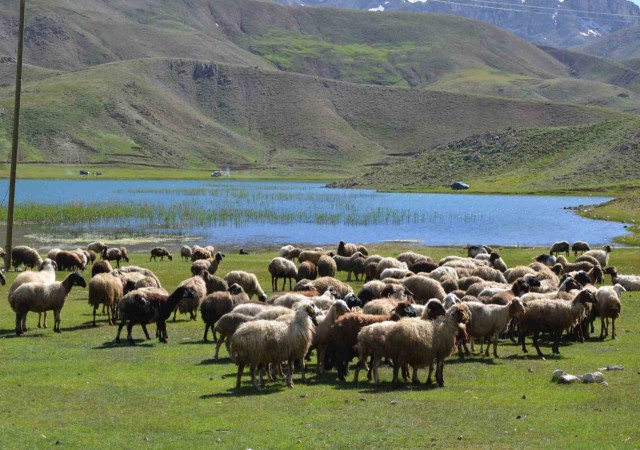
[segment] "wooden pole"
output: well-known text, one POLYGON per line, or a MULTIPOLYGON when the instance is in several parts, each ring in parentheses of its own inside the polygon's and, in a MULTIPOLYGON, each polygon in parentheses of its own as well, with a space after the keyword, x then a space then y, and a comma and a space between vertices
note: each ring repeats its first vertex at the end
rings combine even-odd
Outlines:
POLYGON ((21 95, 22 70, 23 60, 24 33, 25 17, 25 0, 20 0, 20 11, 17 54, 16 77, 15 98, 12 143, 9 194, 8 207, 6 243, 5 270, 11 269, 11 259, 13 231, 15 191, 17 164, 17 160, 19 137, 19 123, 20 117, 21 95))

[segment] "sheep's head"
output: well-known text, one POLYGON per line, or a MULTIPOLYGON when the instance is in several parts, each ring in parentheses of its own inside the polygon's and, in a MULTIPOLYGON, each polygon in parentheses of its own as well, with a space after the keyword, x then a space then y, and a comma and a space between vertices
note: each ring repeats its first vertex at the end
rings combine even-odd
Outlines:
MULTIPOLYGON (((350 311, 350 308, 348 304, 345 300, 338 300, 331 306, 333 307, 335 311, 336 317, 339 317, 344 314, 350 311)), ((353 295, 354 294, 350 294, 348 295, 353 295)), ((354 296, 356 299, 358 298, 354 296)))
POLYGON ((404 317, 417 317, 417 313, 415 309, 410 303, 404 302, 400 302, 394 309, 392 315, 399 318, 404 317))
POLYGON ((581 303, 585 305, 589 303, 593 304, 597 303, 597 300, 594 293, 592 291, 588 290, 581 290, 576 296, 573 301, 581 303))
POLYGON ((422 317, 428 320, 434 320, 437 318, 446 314, 446 310, 444 305, 437 299, 430 299, 427 303, 422 317))
POLYGON ((524 303, 519 299, 521 298, 515 297, 509 305, 509 315, 512 317, 520 317, 524 314, 525 310, 525 306, 524 303))
POLYGON ((236 295, 240 294, 244 292, 243 288, 239 285, 239 284, 235 283, 231 285, 228 290, 232 295, 236 295))
POLYGON ((497 260, 500 259, 500 255, 496 252, 491 252, 490 255, 489 259, 490 263, 492 263, 497 260))
POLYGON ((590 273, 592 275, 590 275, 594 283, 603 283, 603 272, 600 266, 594 266, 590 273))
POLYGON ((459 324, 466 324, 471 320, 471 314, 469 309, 464 303, 460 303, 455 305, 448 310, 447 315, 452 317, 455 322, 459 324))
POLYGON ((619 284, 615 284, 613 287, 613 288, 616 293, 618 297, 618 299, 621 299, 621 296, 623 292, 626 292, 626 290, 623 286, 619 284))
POLYGON ((356 307, 362 307, 362 302, 355 294, 351 293, 348 293, 343 300, 349 309, 356 307))
POLYGON ((215 260, 219 262, 226 256, 220 252, 217 252, 215 256, 215 260))
POLYGON ((267 297, 266 293, 263 293, 263 294, 259 296, 259 300, 263 302, 266 302, 267 298, 267 297))
POLYGON ((0 285, 4 285, 6 284, 6 280, 3 274, 0 271, 0 285))
POLYGON ((618 275, 617 268, 614 266, 610 266, 604 269, 604 273, 607 274, 611 275, 613 277, 617 277, 618 275))
MULTIPOLYGON (((450 308, 454 305, 461 302, 461 301, 458 296, 452 293, 445 295, 445 297, 443 303, 442 303, 445 309, 449 309, 450 308)), ((431 299, 427 304, 427 309, 430 302, 436 299, 431 299)))
POLYGON ((69 280, 70 279, 72 287, 73 286, 78 286, 84 288, 86 287, 86 282, 82 276, 77 273, 73 273, 68 276, 69 280))
POLYGON ((558 276, 562 275, 564 273, 564 269, 562 265, 559 263, 557 263, 552 266, 551 271, 557 275, 558 276))
POLYGON ((591 277, 588 273, 583 271, 579 271, 574 277, 575 280, 582 286, 593 283, 593 279, 591 277))
POLYGON ((311 302, 310 301, 306 301, 299 307, 298 311, 303 311, 311 320, 313 324, 317 326, 318 325, 317 320, 318 310, 316 306, 311 302))
POLYGON ((341 296, 337 289, 333 286, 329 286, 329 288, 325 291, 325 295, 328 292, 330 296, 334 299, 340 299, 341 297, 341 296))
POLYGON ((603 250, 604 249, 606 253, 608 253, 612 252, 612 247, 608 244, 607 244, 603 246, 603 250))

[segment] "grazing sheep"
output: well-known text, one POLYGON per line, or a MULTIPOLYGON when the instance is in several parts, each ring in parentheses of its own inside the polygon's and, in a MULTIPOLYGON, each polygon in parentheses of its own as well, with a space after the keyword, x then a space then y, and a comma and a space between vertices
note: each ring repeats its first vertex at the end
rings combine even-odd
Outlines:
POLYGON ((166 327, 166 321, 176 308, 179 301, 194 295, 188 286, 179 286, 170 296, 164 289, 158 288, 145 288, 136 290, 129 293, 124 296, 119 303, 119 318, 120 322, 115 340, 116 344, 120 342, 120 334, 124 326, 128 321, 127 330, 127 339, 130 344, 134 344, 131 332, 134 324, 140 324, 147 340, 151 339, 147 330, 146 325, 155 321, 157 327, 156 334, 160 342, 166 343, 168 338, 166 327))
POLYGON ((236 284, 232 284, 226 292, 215 292, 206 296, 200 306, 201 316, 205 326, 203 340, 207 342, 208 332, 211 328, 213 335, 213 341, 217 340, 216 332, 214 326, 217 321, 224 315, 232 311, 235 306, 244 303, 249 302, 249 299, 240 285, 236 284))
POLYGON ((89 263, 93 266, 97 258, 97 256, 96 252, 95 252, 91 250, 87 251, 89 259, 89 263))
POLYGON ((585 252, 591 250, 591 249, 588 243, 583 241, 577 241, 572 244, 571 249, 574 253, 574 256, 577 256, 578 252, 584 253, 585 252))
POLYGON ((116 317, 116 310, 118 303, 124 295, 124 290, 126 282, 126 278, 122 277, 112 273, 100 273, 90 279, 88 289, 89 293, 88 298, 88 302, 93 308, 93 326, 96 327, 96 313, 99 305, 103 304, 106 308, 109 325, 114 325, 116 317))
POLYGON ((180 250, 181 260, 184 261, 190 261, 192 256, 193 252, 190 246, 186 245, 182 245, 180 250))
POLYGON ((595 266, 600 266, 600 262, 595 258, 593 256, 587 255, 583 255, 577 258, 576 258, 574 262, 578 263, 579 262, 588 262, 594 265, 595 266))
POLYGON ((116 261, 116 267, 119 268, 120 266, 120 261, 123 260, 127 262, 129 261, 128 257, 122 252, 122 248, 108 248, 103 250, 102 255, 102 259, 108 261, 116 261))
POLYGON ((400 261, 406 263, 409 268, 415 264, 420 261, 427 261, 435 263, 434 259, 428 256, 413 252, 412 250, 407 252, 403 252, 396 258, 400 261))
POLYGON ((402 280, 403 285, 412 293, 415 302, 421 304, 426 304, 427 301, 433 298, 440 300, 444 299, 446 293, 438 281, 432 279, 421 275, 410 276, 402 280))
POLYGON ((205 260, 212 257, 213 256, 210 251, 203 247, 197 246, 199 245, 194 245, 192 249, 191 261, 194 262, 198 260, 203 259, 205 260))
POLYGON ((211 275, 208 280, 206 280, 207 295, 208 295, 214 292, 223 292, 228 290, 229 286, 227 282, 223 279, 213 275, 211 275))
POLYGON ((113 269, 111 265, 108 261, 102 260, 96 262, 93 266, 91 271, 92 277, 100 273, 109 273, 113 271, 113 269))
MULTIPOLYGON (((288 370, 286 381, 287 387, 293 387, 293 364, 295 360, 299 360, 301 364, 302 380, 305 380, 304 358, 312 342, 316 312, 315 308, 310 302, 296 309, 294 320, 289 323, 274 321, 252 321, 241 325, 231 339, 232 358, 238 366, 236 389, 240 389, 241 379, 245 365, 249 364, 253 387, 259 389, 255 374, 256 369, 267 367, 271 364, 280 364, 283 360, 288 360, 288 370)), ((260 370, 260 383, 263 384, 263 370, 260 370)))
POLYGON ((365 260, 363 254, 359 252, 355 252, 354 254, 349 257, 343 256, 334 256, 333 259, 336 265, 336 272, 348 272, 347 281, 351 281, 351 277, 352 273, 355 273, 357 282, 359 279, 359 274, 364 273, 364 264, 365 260))
POLYGON ((47 254, 47 259, 48 259, 55 261, 56 259, 56 255, 62 250, 59 248, 52 248, 47 254))
MULTIPOLYGON (((414 275, 414 273, 408 269, 388 268, 381 272, 380 277, 381 281, 387 278, 401 279, 405 277, 414 275)), ((349 281, 349 279, 346 280, 349 281)))
MULTIPOLYGON (((221 336, 217 340, 214 356, 214 360, 219 360, 219 350, 223 343, 225 344, 228 354, 231 356, 230 340, 235 333, 240 325, 250 321, 259 320, 255 317, 237 313, 232 311, 225 314, 215 323, 215 327, 212 329, 215 337, 216 332, 221 336)), ((206 339, 206 333, 205 335, 205 341, 206 339)))
POLYGON ((55 260, 59 270, 80 270, 84 271, 86 267, 81 257, 77 253, 69 251, 59 251, 56 256, 56 260, 55 260))
POLYGON ((619 275, 617 271, 616 267, 612 266, 605 269, 604 273, 611 275, 612 284, 619 284, 624 287, 626 291, 640 291, 640 276, 636 275, 619 275))
POLYGON ((73 286, 86 287, 86 282, 78 273, 72 273, 65 278, 62 282, 29 282, 21 285, 11 294, 10 303, 16 313, 16 335, 20 336, 23 332, 27 331, 26 324, 26 317, 28 312, 43 312, 51 310, 54 312, 54 332, 60 333, 60 313, 69 294, 73 286))
POLYGON ((209 274, 214 275, 217 271, 221 262, 225 255, 220 252, 217 252, 214 258, 205 259, 201 259, 195 260, 192 264, 191 268, 191 272, 193 276, 200 274, 204 270, 209 272, 209 274))
POLYGON ((279 257, 281 257, 286 258, 286 257, 291 249, 292 251, 295 247, 293 245, 289 244, 290 245, 286 245, 280 248, 279 253, 279 257))
POLYGON ((76 248, 78 249, 72 250, 72 252, 78 255, 81 259, 82 263, 85 268, 89 265, 90 261, 90 255, 88 251, 80 248, 76 248))
POLYGON ((93 251, 97 254, 102 254, 104 250, 108 248, 107 244, 106 244, 102 242, 92 242, 87 246, 87 250, 93 251))
POLYGON ((350 243, 345 243, 345 242, 341 240, 338 245, 337 252, 339 256, 347 257, 351 257, 352 255, 358 251, 358 247, 354 244, 350 243))
POLYGON ((557 258, 558 263, 562 266, 564 273, 575 271, 583 271, 587 272, 591 270, 594 266, 590 263, 585 261, 575 263, 571 263, 562 255, 557 258))
POLYGON ((337 267, 336 263, 332 257, 327 255, 323 255, 319 258, 317 266, 318 274, 321 277, 335 277, 337 271, 337 267))
POLYGON ((565 253, 567 257, 569 256, 570 246, 570 244, 566 241, 558 241, 553 244, 550 249, 549 254, 558 256, 559 254, 563 252, 565 253))
POLYGON ((319 292, 326 292, 331 286, 335 289, 341 298, 347 297, 347 294, 353 293, 353 289, 349 285, 331 277, 322 277, 312 281, 302 280, 294 286, 294 291, 315 290, 319 292))
MULTIPOLYGON (((525 307, 522 301, 518 298, 514 298, 511 302, 503 305, 495 304, 485 304, 478 302, 465 302, 471 313, 471 317, 470 321, 467 325, 467 332, 469 337, 481 339, 489 339, 493 346, 493 354, 495 358, 499 358, 497 351, 498 339, 500 334, 505 331, 510 320, 515 317, 516 319, 522 316, 525 311, 525 307)), ((485 356, 489 357, 490 344, 486 348, 485 356)), ((468 348, 464 345, 466 353, 469 354, 468 348)))
POLYGON ((168 261, 172 261, 172 256, 168 250, 164 247, 154 247, 151 251, 150 261, 152 260, 156 261, 156 257, 160 257, 160 261, 162 261, 165 256, 170 260, 168 261))
POLYGON ((489 294, 488 296, 482 292, 477 296, 484 304, 507 305, 513 301, 516 298, 530 291, 530 284, 520 278, 518 279, 512 284, 511 289, 489 294), (485 300, 486 297, 490 297, 486 301, 485 300))
POLYGON ((349 361, 355 356, 355 347, 357 344, 357 337, 358 333, 363 327, 374 323, 392 320, 396 321, 404 317, 416 317, 416 313, 412 306, 405 302, 398 304, 390 314, 386 315, 371 315, 358 312, 347 313, 338 318, 327 335, 327 344, 324 363, 324 367, 328 370, 335 365, 337 369, 339 380, 344 381, 347 374, 349 361))
POLYGON ((627 290, 622 285, 617 284, 613 286, 600 287, 595 294, 597 301, 595 309, 601 320, 601 330, 600 339, 605 339, 608 335, 608 327, 609 319, 612 319, 612 339, 616 339, 615 321, 620 316, 621 310, 621 294, 627 290))
POLYGON ((233 271, 226 274, 224 278, 228 285, 231 285, 235 283, 239 284, 244 290, 250 299, 255 295, 257 296, 260 301, 266 301, 267 297, 266 293, 263 291, 255 274, 243 271, 233 271))
POLYGON ((582 255, 590 256, 594 257, 600 264, 600 266, 604 268, 608 265, 609 255, 612 251, 612 246, 608 245, 604 245, 602 250, 591 250, 584 253, 582 255))
POLYGON ((364 284, 360 290, 357 295, 364 305, 373 300, 378 299, 382 297, 382 291, 389 285, 383 281, 377 280, 373 280, 364 284))
POLYGON ((119 272, 124 274, 135 273, 139 273, 146 277, 154 278, 158 287, 161 287, 162 285, 160 281, 156 275, 152 271, 148 269, 136 266, 128 266, 119 269, 119 272))
POLYGON ((367 370, 366 360, 371 357, 371 366, 367 373, 370 380, 372 373, 375 385, 380 385, 379 366, 385 353, 386 341, 387 334, 397 322, 391 321, 382 321, 384 322, 373 323, 362 328, 358 334, 356 350, 358 354, 358 362, 354 371, 353 383, 357 386, 359 381, 359 373, 361 369, 367 370))
MULTIPOLYGON (((55 272, 57 268, 57 264, 53 260, 46 258, 40 266, 40 272, 26 271, 17 275, 9 289, 8 295, 9 303, 13 311, 15 312, 15 308, 11 302, 11 296, 15 290, 23 284, 33 282, 52 283, 56 281, 56 277, 55 272)), ((47 328, 47 316, 45 311, 41 325, 41 314, 39 314, 37 328, 47 328)), ((0 284, 4 285, 6 282, 3 275, 0 284)))
POLYGON ((197 311, 202 301, 207 295, 207 288, 206 283, 210 276, 208 272, 204 271, 201 274, 194 276, 183 281, 179 284, 179 287, 187 287, 192 294, 179 301, 174 311, 173 321, 176 320, 177 311, 183 314, 190 313, 190 320, 197 320, 197 311))
POLYGON ((525 336, 533 333, 533 343, 540 357, 544 357, 538 345, 538 337, 541 332, 549 332, 554 333, 554 342, 552 348, 553 353, 559 354, 559 343, 563 331, 578 324, 584 316, 587 305, 596 303, 596 299, 594 293, 588 290, 582 290, 570 302, 564 301, 542 299, 527 301, 525 312, 518 322, 519 338, 522 345, 522 352, 527 353, 525 342, 525 336))
POLYGON ((316 265, 309 261, 301 263, 298 269, 298 274, 296 277, 296 283, 303 279, 310 280, 315 280, 317 277, 317 270, 316 265))
POLYGON ((306 261, 310 261, 317 266, 319 260, 321 256, 326 255, 333 256, 332 252, 327 253, 321 250, 305 250, 300 253, 298 259, 301 264, 306 261))
POLYGON ((17 246, 12 249, 11 253, 12 263, 15 272, 20 266, 23 265, 27 268, 33 269, 40 266, 43 261, 41 257, 36 250, 30 247, 26 246, 17 246))
POLYGON ((283 257, 276 257, 271 260, 268 267, 268 270, 271 275, 271 281, 272 291, 277 291, 277 282, 279 278, 283 278, 283 284, 282 289, 284 291, 287 279, 289 280, 289 289, 292 289, 292 279, 297 278, 298 272, 294 263, 291 261, 283 257))
POLYGON ((413 368, 412 382, 418 384, 417 369, 423 367, 429 367, 429 372, 426 383, 430 385, 434 362, 436 366, 436 381, 440 387, 444 386, 443 370, 444 366, 444 359, 450 355, 455 346, 456 337, 470 320, 470 314, 468 308, 463 304, 457 304, 447 311, 445 316, 433 322, 420 319, 407 319, 399 321, 387 332, 384 356, 393 359, 393 384, 399 384, 398 376, 400 368, 408 365, 413 368))

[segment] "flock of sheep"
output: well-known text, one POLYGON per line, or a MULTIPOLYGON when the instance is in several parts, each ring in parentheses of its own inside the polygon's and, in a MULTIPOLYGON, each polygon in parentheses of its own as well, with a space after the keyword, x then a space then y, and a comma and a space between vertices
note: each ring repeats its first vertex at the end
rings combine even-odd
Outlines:
MULTIPOLYGON (((238 366, 236 388, 240 388, 243 371, 248 365, 254 388, 278 375, 284 376, 281 363, 287 361, 286 385, 293 386, 292 374, 297 366, 305 380, 305 364, 315 349, 317 373, 335 369, 341 381, 346 379, 350 362, 357 357, 354 380, 357 384, 360 370, 366 369, 376 385, 380 383, 378 367, 385 359, 393 364, 393 383, 400 383, 400 377, 418 384, 418 369, 428 369, 427 383, 431 384, 434 367, 437 385, 444 385, 444 361, 456 348, 461 358, 478 344, 487 346, 484 355, 498 357, 497 347, 501 338, 517 339, 526 353, 525 337, 532 336, 537 353, 543 358, 539 345, 540 334, 548 332, 553 340, 552 351, 558 354, 561 337, 565 331, 582 343, 594 330, 594 321, 599 316, 601 324, 600 339, 607 338, 611 319, 611 338, 616 339, 615 320, 621 315, 621 292, 640 289, 640 275, 621 275, 609 262, 610 246, 592 251, 586 242, 558 242, 528 265, 511 267, 489 246, 468 246, 468 257, 448 256, 439 260, 409 250, 396 258, 369 254, 366 247, 340 241, 335 252, 321 249, 305 250, 286 245, 268 264, 273 295, 268 297, 255 274, 243 271, 230 271, 222 278, 215 276, 225 256, 210 246, 181 247, 181 259, 191 262, 191 275, 170 294, 151 270, 136 266, 120 266, 120 261, 130 262, 125 248, 111 248, 100 242, 91 243, 87 249, 51 250, 44 262, 36 250, 21 245, 11 250, 14 269, 24 265, 26 269, 16 277, 9 289, 8 301, 16 316, 16 335, 26 332, 27 312, 39 312, 38 327, 47 327, 46 311, 54 311, 54 331, 60 332, 60 313, 73 286, 88 287, 88 300, 93 309, 93 325, 100 306, 111 325, 119 324, 115 340, 119 343, 122 330, 127 325, 127 340, 133 344, 132 328, 140 324, 147 339, 151 338, 146 326, 155 322, 157 339, 168 342, 166 321, 179 312, 196 321, 198 310, 205 325, 203 340, 207 341, 210 329, 216 346, 213 358, 217 360, 223 342, 232 361, 238 366), (347 280, 365 278, 365 283, 356 295, 350 285, 336 279, 337 272, 347 272, 347 280), (73 271, 60 282, 56 282, 55 270, 73 271), (91 278, 87 284, 79 273, 91 265, 91 278), (605 274, 610 274, 613 286, 601 286, 605 274), (568 261, 570 251, 583 253, 572 262, 568 261)), ((165 247, 152 248, 149 261, 173 257, 165 247)))

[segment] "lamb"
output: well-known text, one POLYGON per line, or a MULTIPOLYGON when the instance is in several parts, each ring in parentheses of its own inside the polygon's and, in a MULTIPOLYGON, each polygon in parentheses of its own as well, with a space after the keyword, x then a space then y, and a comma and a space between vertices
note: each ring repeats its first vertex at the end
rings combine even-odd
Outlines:
POLYGON ((588 290, 582 290, 576 295, 572 301, 563 301, 542 299, 527 301, 525 312, 518 322, 519 338, 524 353, 528 353, 525 343, 525 337, 529 334, 533 334, 533 342, 539 356, 544 358, 538 344, 538 337, 541 332, 550 332, 554 333, 554 342, 552 348, 553 353, 559 354, 559 343, 563 330, 570 328, 578 324, 584 316, 587 304, 597 303, 594 293, 588 290))
POLYGON ((332 257, 328 255, 323 255, 319 258, 317 266, 318 274, 321 277, 335 277, 337 271, 337 267, 336 263, 332 257))
POLYGON ((429 300, 433 298, 440 300, 444 299, 446 292, 438 282, 430 278, 419 275, 409 277, 402 279, 403 285, 412 293, 415 303, 424 304, 429 300))
POLYGON ((558 256, 559 254, 563 252, 565 253, 567 257, 569 256, 570 246, 570 244, 566 241, 558 241, 553 244, 550 249, 549 254, 558 256))
POLYGON ((621 303, 620 301, 622 293, 627 291, 620 283, 613 286, 600 287, 595 294, 597 301, 595 308, 601 319, 601 330, 600 339, 605 339, 608 335, 608 326, 609 318, 612 318, 612 339, 616 339, 615 321, 620 316, 621 310, 621 303))
POLYGON ((92 268, 91 273, 92 277, 100 273, 109 273, 113 271, 113 269, 111 265, 108 261, 102 260, 100 260, 95 263, 92 268))
POLYGON ((114 325, 116 317, 116 310, 118 303, 124 295, 124 290, 126 282, 126 278, 122 277, 112 273, 100 273, 90 279, 89 284, 89 291, 88 302, 93 308, 93 326, 96 327, 96 312, 100 304, 104 305, 106 308, 109 325, 114 325))
MULTIPOLYGON (((47 258, 43 262, 40 267, 40 272, 26 271, 17 275, 9 289, 8 295, 9 303, 13 311, 16 311, 14 306, 11 302, 11 297, 13 293, 17 289, 23 284, 31 282, 54 283, 56 280, 55 272, 57 268, 57 264, 53 261, 47 258)), ((47 328, 47 316, 45 311, 41 326, 41 313, 39 315, 37 328, 47 328)), ((5 284, 5 281, 0 284, 5 284)))
POLYGON ((56 256, 56 262, 59 270, 80 270, 85 271, 86 265, 78 254, 70 251, 59 251, 56 256))
POLYGON ((145 288, 136 290, 124 295, 119 304, 119 316, 120 322, 115 340, 116 344, 120 342, 120 334, 124 326, 128 321, 127 330, 127 340, 130 344, 134 344, 131 332, 134 324, 140 324, 143 329, 146 339, 151 339, 145 325, 156 321, 156 335, 161 343, 166 343, 168 338, 166 327, 166 321, 177 306, 178 302, 185 298, 195 295, 188 286, 179 286, 170 296, 164 289, 158 288, 145 288))
POLYGON ((207 291, 206 282, 209 277, 209 273, 204 270, 201 274, 194 276, 183 281, 179 285, 179 287, 187 287, 192 294, 179 301, 174 312, 173 321, 177 320, 176 317, 178 310, 181 314, 190 313, 190 320, 197 320, 197 310, 203 300, 207 295, 207 291))
POLYGON ((248 302, 249 300, 242 287, 237 284, 232 284, 227 292, 215 292, 205 297, 200 306, 201 316, 205 325, 205 329, 203 339, 206 343, 209 329, 212 329, 213 337, 213 341, 217 340, 216 332, 214 326, 217 321, 224 315, 232 311, 234 307, 240 304, 248 302))
POLYGON ((225 255, 220 252, 217 252, 214 258, 204 259, 195 260, 192 264, 191 268, 191 272, 193 276, 200 274, 204 270, 208 271, 213 276, 217 271, 221 262, 225 255))
POLYGON ((102 255, 102 259, 108 261, 116 261, 116 267, 119 268, 120 266, 120 261, 123 260, 129 262, 128 256, 122 252, 123 247, 121 248, 108 248, 103 250, 102 255))
POLYGON ((181 260, 184 261, 190 261, 192 256, 193 252, 190 246, 186 245, 182 245, 180 250, 181 260))
POLYGON ((611 275, 612 284, 620 284, 627 291, 640 291, 640 276, 636 275, 619 275, 617 271, 616 267, 612 266, 605 269, 604 273, 611 275))
POLYGON ((303 279, 314 280, 318 277, 316 265, 309 261, 307 261, 300 264, 298 268, 298 274, 296 277, 296 283, 303 279))
MULTIPOLYGON (((495 358, 499 358, 497 351, 498 339, 500 334, 505 331, 510 320, 515 317, 517 319, 523 315, 525 311, 524 303, 520 299, 516 297, 509 303, 503 305, 495 304, 485 304, 478 302, 469 302, 465 303, 471 313, 471 319, 467 326, 467 332, 470 337, 482 339, 490 339, 493 345, 493 354, 495 358)), ((485 356, 489 356, 490 344, 486 348, 485 356)), ((469 354, 466 344, 465 351, 469 354)))
POLYGON ((156 257, 160 257, 160 261, 162 261, 165 256, 170 260, 168 261, 172 261, 172 256, 168 250, 164 247, 154 247, 151 251, 150 261, 152 260, 156 261, 156 257))
POLYGON ((230 340, 237 330, 239 326, 247 322, 257 320, 256 317, 249 316, 231 311, 223 315, 215 324, 213 331, 215 337, 216 332, 221 336, 217 340, 214 356, 214 360, 219 360, 219 350, 223 343, 225 344, 228 354, 231 355, 230 340))
MULTIPOLYGON (((390 320, 399 320, 403 317, 415 317, 416 313, 412 306, 405 302, 398 304, 389 315, 373 315, 363 314, 358 312, 346 314, 339 318, 331 328, 327 336, 327 346, 324 363, 325 369, 328 369, 335 365, 338 372, 338 376, 341 381, 345 381, 349 361, 355 356, 355 352, 354 348, 357 343, 357 337, 358 333, 364 326, 379 322, 390 320)), ((318 361, 319 365, 323 361, 318 361)))
POLYGON ((434 361, 436 365, 436 381, 440 387, 444 386, 443 370, 444 366, 444 359, 450 355, 455 346, 455 340, 460 330, 464 330, 465 325, 470 321, 470 313, 465 304, 457 304, 447 311, 445 316, 433 322, 420 319, 407 319, 399 321, 387 332, 384 356, 391 358, 393 362, 393 383, 398 384, 399 380, 398 376, 400 368, 408 365, 413 368, 412 383, 419 383, 416 370, 421 367, 429 367, 429 373, 426 383, 431 385, 431 377, 434 361))
POLYGON ((11 251, 12 264, 15 272, 22 264, 27 268, 33 269, 42 265, 43 260, 36 250, 30 247, 26 246, 15 246, 11 251))
POLYGON ((602 250, 591 250, 584 253, 583 255, 587 255, 596 258, 599 262, 601 267, 605 268, 608 264, 609 255, 612 251, 612 246, 608 245, 604 245, 602 250))
POLYGON ((47 283, 43 282, 29 282, 21 285, 11 294, 10 303, 16 312, 16 335, 20 336, 23 332, 27 331, 26 324, 26 316, 29 311, 36 312, 43 312, 51 310, 54 312, 54 332, 61 333, 60 324, 61 324, 60 313, 73 286, 86 287, 86 282, 78 273, 72 273, 65 278, 62 282, 47 283))
MULTIPOLYGON (((241 325, 231 339, 231 348, 234 361, 238 366, 236 389, 240 388, 242 374, 246 364, 250 365, 250 371, 254 388, 259 389, 255 374, 256 369, 273 364, 279 364, 284 360, 288 360, 288 371, 286 381, 287 387, 293 387, 293 364, 295 360, 301 361, 302 380, 305 380, 304 358, 312 342, 314 325, 316 314, 314 306, 310 302, 297 309, 294 320, 289 324, 276 321, 252 321, 241 325)), ((260 378, 261 385, 263 380, 261 369, 260 378)))
POLYGON ((255 274, 242 271, 233 271, 228 273, 224 276, 224 280, 230 285, 236 283, 242 287, 250 299, 255 295, 259 298, 260 301, 266 301, 267 297, 266 293, 263 291, 255 274))
POLYGON ((574 253, 574 256, 577 256, 578 252, 584 253, 585 252, 591 250, 591 249, 588 243, 583 241, 577 241, 572 244, 571 249, 574 253))
POLYGON ((92 242, 87 246, 87 250, 89 250, 93 251, 98 254, 102 254, 104 250, 108 248, 107 244, 106 244, 102 242, 92 242))
POLYGON ((349 285, 331 277, 322 277, 312 281, 302 280, 294 286, 294 291, 308 290, 312 289, 321 292, 326 292, 331 286, 335 289, 341 298, 345 298, 348 294, 353 293, 353 289, 349 285))

